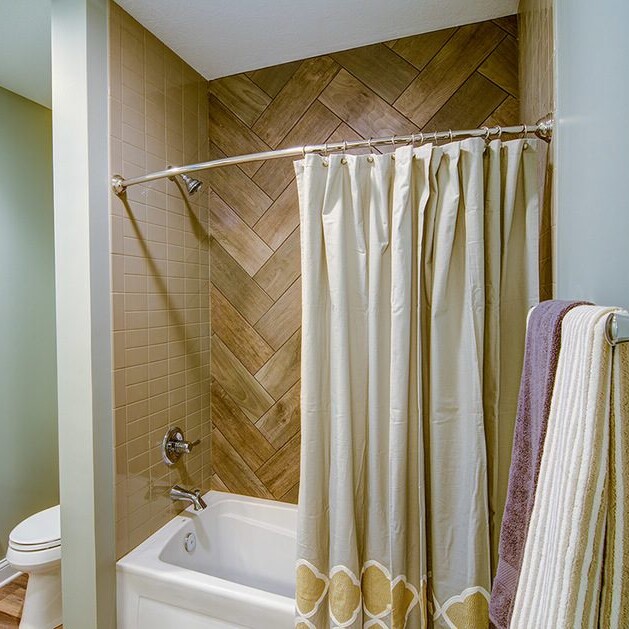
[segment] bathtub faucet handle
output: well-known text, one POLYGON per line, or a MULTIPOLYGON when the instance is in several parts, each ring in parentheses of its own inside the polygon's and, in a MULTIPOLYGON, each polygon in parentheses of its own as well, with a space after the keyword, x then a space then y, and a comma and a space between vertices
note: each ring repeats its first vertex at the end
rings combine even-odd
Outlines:
POLYGON ((177 427, 172 427, 165 435, 162 442, 162 456, 164 463, 170 466, 174 465, 178 460, 182 454, 190 454, 193 448, 201 443, 200 438, 193 442, 185 440, 182 430, 177 427))
POLYGON ((172 447, 174 451, 180 454, 189 454, 195 446, 199 445, 202 440, 198 439, 194 442, 184 441, 186 440, 178 441, 172 441, 172 447))

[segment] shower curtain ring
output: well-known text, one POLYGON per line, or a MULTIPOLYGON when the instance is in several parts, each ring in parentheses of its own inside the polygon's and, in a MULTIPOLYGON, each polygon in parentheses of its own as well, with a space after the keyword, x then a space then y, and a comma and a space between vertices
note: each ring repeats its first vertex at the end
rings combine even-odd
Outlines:
POLYGON ((452 143, 453 141, 453 133, 451 129, 449 129, 449 142, 452 143))
POLYGON ((420 145, 424 143, 424 133, 422 132, 420 132, 420 145))
POLYGON ((306 145, 303 145, 302 148, 302 153, 304 160, 306 157, 306 145))
POLYGON ((525 139, 527 134, 527 126, 526 124, 522 124, 521 139, 525 139))
POLYGON ((497 133, 499 141, 501 139, 503 131, 502 127, 499 125, 497 127, 498 131, 497 133))
POLYGON ((345 139, 343 142, 342 156, 341 161, 342 164, 347 164, 346 152, 347 148, 347 142, 345 139))
POLYGON ((485 131, 484 138, 484 139, 486 146, 489 144, 490 140, 491 131, 489 127, 487 126, 485 126, 481 128, 485 131))
POLYGON ((327 159, 328 153, 328 145, 327 141, 324 145, 322 157, 322 165, 326 168, 329 164, 329 160, 327 159))

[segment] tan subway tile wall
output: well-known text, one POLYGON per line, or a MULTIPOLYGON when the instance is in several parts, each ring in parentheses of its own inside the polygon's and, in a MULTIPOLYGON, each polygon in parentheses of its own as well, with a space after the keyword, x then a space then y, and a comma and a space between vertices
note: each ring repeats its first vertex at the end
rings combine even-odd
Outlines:
MULTIPOLYGON (((174 483, 206 490, 210 481, 210 358, 208 189, 189 198, 177 183, 164 180, 130 188, 125 199, 110 197, 113 346, 113 376, 116 478, 117 555, 125 554, 171 518, 184 505, 171 503, 167 492, 174 483), (189 440, 202 439, 202 444, 171 469, 161 461, 160 444, 168 426, 179 425, 189 440)), ((208 121, 207 82, 114 2, 110 4, 110 151, 111 173, 131 177, 174 165, 202 161, 208 158, 208 121)))

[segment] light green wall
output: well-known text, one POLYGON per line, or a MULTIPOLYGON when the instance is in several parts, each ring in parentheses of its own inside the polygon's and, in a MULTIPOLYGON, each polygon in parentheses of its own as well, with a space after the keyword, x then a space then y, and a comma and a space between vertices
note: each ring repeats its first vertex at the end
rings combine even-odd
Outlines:
POLYGON ((0 87, 0 440, 2 444, 0 458, 0 557, 4 559, 9 531, 25 517, 39 510, 58 503, 58 462, 56 382, 52 165, 52 111, 0 87))
POLYGON ((626 149, 629 138, 627 115, 629 108, 629 73, 627 67, 629 56, 629 39, 627 35, 629 4, 626 0, 557 0, 555 4, 556 59, 556 128, 552 144, 556 150, 554 175, 557 213, 557 297, 563 299, 584 299, 603 305, 629 307, 629 197, 627 193, 628 170, 626 149))

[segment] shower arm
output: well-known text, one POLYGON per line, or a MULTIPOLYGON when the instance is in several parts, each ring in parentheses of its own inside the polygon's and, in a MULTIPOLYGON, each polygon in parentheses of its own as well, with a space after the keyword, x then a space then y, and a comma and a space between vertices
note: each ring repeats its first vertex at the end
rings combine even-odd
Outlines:
POLYGON ((487 140, 493 137, 500 139, 502 135, 519 135, 523 137, 532 134, 547 142, 551 140, 553 128, 553 118, 550 114, 533 125, 522 124, 504 127, 498 126, 467 130, 445 131, 374 138, 313 145, 307 145, 223 158, 195 164, 173 167, 138 177, 126 179, 119 175, 113 175, 111 182, 112 188, 117 195, 122 195, 128 187, 153 181, 220 167, 287 157, 304 156, 315 153, 326 155, 333 152, 342 152, 358 148, 370 148, 383 145, 412 145, 416 143, 433 142, 468 137, 481 137, 487 140))

